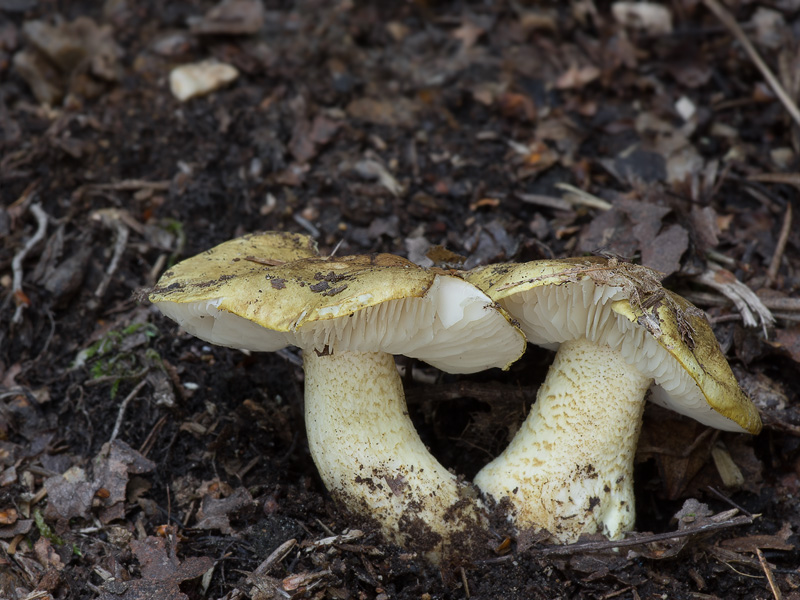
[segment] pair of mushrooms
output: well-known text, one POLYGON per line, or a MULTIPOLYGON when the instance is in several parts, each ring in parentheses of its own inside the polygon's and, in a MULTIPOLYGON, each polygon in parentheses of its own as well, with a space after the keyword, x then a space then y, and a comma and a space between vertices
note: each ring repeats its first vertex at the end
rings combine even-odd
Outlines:
POLYGON ((403 389, 392 355, 404 353, 450 373, 470 373, 493 367, 506 368, 523 354, 527 341, 558 351, 527 419, 504 452, 480 471, 474 481, 481 492, 504 507, 517 530, 546 530, 559 542, 575 541, 581 534, 600 531, 613 540, 634 527, 632 466, 647 389, 653 401, 722 430, 757 433, 761 426, 757 411, 739 387, 701 311, 662 287, 655 271, 597 257, 490 266, 459 274, 421 267, 390 254, 320 258, 314 241, 304 235, 274 232, 240 237, 178 264, 165 273, 148 298, 191 334, 214 344, 257 351, 274 351, 292 344, 303 349, 305 380, 305 417, 310 450, 325 486, 352 511, 375 520, 389 540, 424 553, 436 563, 483 539, 488 528, 487 510, 476 489, 445 469, 426 449, 408 416, 403 389))

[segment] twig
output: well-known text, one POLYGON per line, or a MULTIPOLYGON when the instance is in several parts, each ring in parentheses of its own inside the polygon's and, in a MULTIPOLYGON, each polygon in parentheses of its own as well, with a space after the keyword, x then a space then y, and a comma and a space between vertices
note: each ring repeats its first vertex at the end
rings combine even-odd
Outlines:
POLYGON ((48 220, 48 216, 38 203, 32 203, 30 209, 37 221, 37 230, 24 246, 14 257, 12 261, 13 281, 12 290, 17 306, 14 314, 12 318, 12 323, 17 324, 21 322, 23 310, 29 303, 22 289, 23 269, 23 262, 26 256, 43 238, 46 231, 48 220))
POLYGON ((147 380, 143 378, 125 398, 120 405, 117 417, 109 442, 113 441, 118 435, 124 419, 124 415, 128 405, 131 401, 147 382, 147 380))
POLYGON ((775 250, 770 263, 767 273, 767 278, 766 285, 771 286, 776 278, 784 252, 791 228, 792 218, 792 204, 788 202, 783 222, 775 250))
POLYGON ((738 510, 747 516, 752 518, 754 515, 743 507, 736 503, 730 498, 710 485, 706 488, 720 499, 727 503, 732 507, 738 510))
POLYGON ((800 189, 800 173, 758 173, 747 176, 747 180, 752 181, 766 183, 788 184, 800 189))
POLYGON ((739 42, 752 61, 762 74, 767 82, 795 122, 800 126, 800 110, 763 60, 742 29, 730 13, 716 0, 703 0, 704 5, 714 14, 739 42))
POLYGON ((573 204, 563 198, 539 194, 517 193, 514 195, 523 202, 557 210, 568 211, 573 208, 573 204))
POLYGON ((50 322, 50 330, 47 338, 42 348, 39 352, 36 357, 33 361, 34 364, 40 360, 44 355, 50 344, 54 336, 56 328, 56 324, 55 319, 51 311, 46 307, 44 307, 44 311, 50 322))
POLYGON ((86 381, 83 385, 87 387, 99 386, 118 381, 138 379, 145 376, 149 370, 150 367, 144 367, 142 370, 128 375, 116 375, 100 376, 86 381))
POLYGON ((800 298, 782 297, 771 298, 767 297, 763 299, 765 306, 774 311, 786 311, 790 312, 795 311, 800 311, 800 298))
POLYGON ((771 590, 775 600, 782 600, 782 595, 779 588, 777 587, 772 570, 766 560, 763 553, 760 548, 756 548, 756 553, 761 566, 764 571, 771 590))
POLYGON ((268 574, 273 566, 285 558, 296 544, 297 543, 296 539, 292 538, 283 543, 270 554, 252 573, 248 580, 253 580, 250 578, 256 578, 268 574))
POLYGON ((602 600, 608 600, 629 592, 636 589, 632 586, 620 589, 609 593, 602 596, 602 600))
MULTIPOLYGON (((726 297, 709 292, 688 291, 684 293, 684 297, 698 306, 730 306, 730 300, 726 297)), ((786 297, 762 297, 762 304, 772 311, 782 311, 789 312, 800 311, 800 298, 786 297)))
POLYGON ((562 555, 601 551, 624 547, 637 546, 653 542, 675 539, 743 525, 752 524, 754 516, 739 516, 723 522, 711 523, 693 528, 677 531, 656 534, 640 535, 629 539, 594 542, 580 542, 572 544, 553 546, 547 546, 539 548, 531 548, 528 553, 539 556, 562 555))
POLYGON ((145 440, 139 448, 139 453, 146 458, 152 448, 153 441, 164 425, 169 418, 167 414, 165 414, 159 419, 153 427, 145 440))
POLYGON ((295 221, 297 223, 305 229, 311 236, 315 238, 320 238, 321 234, 320 230, 310 221, 301 215, 295 212, 292 217, 295 221))
POLYGON ((563 199, 573 205, 582 205, 603 210, 611 210, 612 204, 590 193, 569 184, 563 183, 556 183, 555 187, 567 193, 563 199))
POLYGON ((92 218, 99 220, 108 227, 114 228, 116 235, 112 257, 109 263, 103 278, 95 291, 95 296, 98 300, 102 298, 113 276, 116 271, 127 244, 129 233, 128 227, 124 224, 122 219, 116 214, 110 211, 96 211, 92 218))
POLYGON ((330 253, 328 258, 330 258, 334 257, 340 248, 344 241, 344 238, 341 238, 337 243, 330 253))
POLYGON ((91 190, 135 191, 142 189, 150 189, 158 191, 165 191, 169 190, 171 183, 169 180, 157 181, 151 181, 136 179, 129 179, 118 182, 102 184, 89 184, 82 186, 82 189, 91 190))

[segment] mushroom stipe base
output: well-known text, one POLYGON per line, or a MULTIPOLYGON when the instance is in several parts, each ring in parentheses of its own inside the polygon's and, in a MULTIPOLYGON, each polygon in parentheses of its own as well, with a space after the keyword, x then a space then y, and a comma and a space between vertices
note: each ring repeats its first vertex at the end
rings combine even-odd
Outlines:
POLYGON ((513 508, 510 517, 518 529, 548 530, 560 542, 576 541, 582 533, 602 532, 611 539, 619 538, 626 531, 633 529, 635 517, 634 495, 632 477, 633 461, 643 413, 645 393, 652 381, 626 362, 619 352, 581 337, 562 344, 526 420, 506 450, 478 473, 474 481, 483 492, 500 502, 506 497, 513 508))
POLYGON ((460 481, 433 457, 422 442, 408 414, 402 383, 392 355, 381 352, 368 353, 338 352, 331 355, 319 355, 312 350, 304 352, 305 386, 305 415, 310 451, 326 487, 349 508, 377 522, 387 538, 403 546, 423 552, 432 560, 438 562, 449 554, 447 544, 454 549, 462 532, 471 538, 475 530, 486 530, 487 524, 483 508, 473 487, 460 481))

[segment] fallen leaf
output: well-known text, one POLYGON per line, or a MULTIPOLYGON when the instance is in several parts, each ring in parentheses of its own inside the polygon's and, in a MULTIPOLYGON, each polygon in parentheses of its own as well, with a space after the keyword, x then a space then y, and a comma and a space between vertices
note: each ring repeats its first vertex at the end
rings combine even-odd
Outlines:
POLYGON ((81 468, 76 466, 69 469, 61 475, 52 476, 45 480, 44 486, 48 494, 48 501, 44 514, 46 520, 57 522, 56 531, 61 532, 67 529, 69 520, 75 518, 88 519, 92 500, 99 485, 87 480, 85 471, 81 468))
POLYGON ((612 6, 612 14, 617 22, 626 27, 643 30, 648 34, 653 36, 669 34, 672 30, 672 14, 666 6, 652 2, 615 2, 612 6))
POLYGON ((506 224, 499 220, 495 219, 478 228, 463 241, 463 246, 468 254, 468 259, 464 262, 463 269, 469 269, 479 265, 510 260, 518 251, 520 242, 517 236, 511 235, 506 224))
POLYGON ((512 92, 503 92, 497 99, 498 108, 504 116, 524 121, 535 121, 537 114, 537 110, 534 102, 528 95, 512 92))
POLYGON ((780 328, 775 331, 775 337, 774 344, 784 352, 795 362, 800 363, 800 325, 795 325, 784 329, 780 328))
POLYGON ((0 527, 0 539, 10 539, 15 537, 18 535, 23 535, 27 534, 31 531, 33 523, 33 519, 23 519, 21 520, 17 520, 13 525, 0 527))
POLYGON ((793 534, 791 526, 788 522, 785 522, 781 529, 777 534, 771 535, 753 535, 723 540, 718 545, 726 549, 738 552, 748 552, 755 553, 757 549, 781 550, 786 551, 796 550, 796 546, 788 541, 793 534))
POLYGON ((674 224, 667 227, 663 232, 641 244, 641 261, 643 265, 660 272, 667 276, 679 270, 681 265, 679 261, 688 248, 689 244, 689 234, 681 225, 674 224))
POLYGON ((252 497, 246 488, 240 487, 230 497, 217 499, 207 495, 203 499, 201 506, 198 510, 196 527, 200 529, 218 529, 224 534, 231 535, 234 531, 229 521, 230 514, 247 506, 253 505, 254 501, 252 497))
POLYGON ((149 536, 143 540, 133 540, 130 544, 131 549, 141 565, 143 579, 128 581, 115 581, 105 584, 99 600, 188 600, 189 597, 180 590, 180 583, 200 576, 213 566, 214 562, 210 557, 188 557, 182 563, 176 555, 177 545, 177 528, 171 527, 166 538, 149 536))
POLYGON ((122 519, 125 515, 125 502, 127 498, 127 488, 129 481, 129 475, 148 473, 155 469, 155 463, 146 458, 122 441, 116 439, 110 443, 106 443, 94 460, 94 484, 97 491, 104 490, 97 497, 102 507, 98 516, 102 522, 106 524, 116 519, 122 519))
POLYGON ((485 33, 485 29, 466 19, 459 27, 451 32, 451 36, 456 39, 462 42, 462 49, 466 50, 474 46, 478 39, 485 33))
POLYGON ((120 57, 124 54, 113 38, 113 30, 110 25, 99 26, 89 17, 81 16, 71 22, 64 22, 54 25, 42 20, 27 21, 22 27, 31 48, 20 53, 14 59, 15 68, 26 81, 41 103, 57 103, 66 91, 88 98, 98 97, 106 88, 108 83, 117 82, 121 77, 120 57))
POLYGON ((612 161, 604 160, 599 161, 622 182, 636 184, 641 182, 650 183, 665 181, 668 173, 665 157, 661 153, 645 150, 636 145, 617 155, 612 161))
POLYGON ((61 570, 64 568, 64 564, 59 555, 53 547, 50 541, 46 537, 41 537, 34 543, 34 550, 38 560, 44 568, 53 568, 57 570, 61 570))

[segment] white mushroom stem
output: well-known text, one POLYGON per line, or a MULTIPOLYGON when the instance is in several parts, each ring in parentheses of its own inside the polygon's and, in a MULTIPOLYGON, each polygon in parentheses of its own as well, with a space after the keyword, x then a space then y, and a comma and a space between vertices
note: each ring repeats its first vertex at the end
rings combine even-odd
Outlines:
POLYGON ((546 530, 561 542, 576 541, 582 533, 601 532, 615 540, 634 526, 633 461, 641 423, 645 393, 652 380, 624 360, 620 352, 581 338, 562 343, 529 415, 505 451, 478 473, 474 481, 482 491, 499 501, 507 497, 513 507, 509 517, 519 530, 546 530))
POLYGON ((480 502, 474 489, 460 482, 435 459, 425 447, 408 415, 402 384, 392 356, 383 352, 367 353, 343 352, 320 356, 312 349, 304 352, 305 386, 305 419, 311 453, 326 487, 352 511, 372 518, 379 523, 385 535, 397 543, 425 551, 435 562, 449 546, 461 542, 455 537, 475 526, 485 531, 485 520, 480 502))

